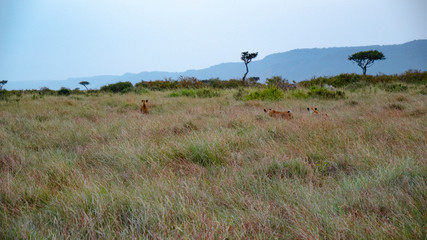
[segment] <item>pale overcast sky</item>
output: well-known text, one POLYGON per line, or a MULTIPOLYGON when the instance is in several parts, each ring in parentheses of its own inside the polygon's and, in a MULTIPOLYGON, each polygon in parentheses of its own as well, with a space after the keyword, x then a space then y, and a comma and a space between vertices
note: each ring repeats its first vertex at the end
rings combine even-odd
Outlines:
POLYGON ((257 61, 270 54, 300 48, 331 47, 398 44, 418 39, 427 39, 427 0, 165 0, 0 0, 0 79, 15 80, 60 80, 72 77, 82 77, 98 75, 121 75, 128 72, 137 73, 143 71, 181 71, 204 68, 224 62, 239 62, 241 51, 260 52, 257 61))

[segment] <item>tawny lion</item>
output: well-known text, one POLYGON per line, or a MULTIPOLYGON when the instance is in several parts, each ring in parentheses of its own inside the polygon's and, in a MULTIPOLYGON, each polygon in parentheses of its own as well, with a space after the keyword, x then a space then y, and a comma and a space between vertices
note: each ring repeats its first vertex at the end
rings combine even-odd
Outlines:
POLYGON ((142 105, 140 109, 140 112, 144 114, 148 114, 149 112, 148 113, 148 108, 147 106, 148 100, 142 100, 142 105))
POLYGON ((274 110, 273 111, 270 107, 270 109, 264 109, 264 112, 268 113, 268 115, 272 117, 276 117, 286 119, 293 119, 293 115, 291 111, 289 110, 286 112, 282 112, 274 110))
POLYGON ((311 115, 315 114, 313 115, 318 116, 328 117, 328 114, 324 113, 319 113, 317 108, 307 107, 307 111, 308 110, 310 115, 311 115))

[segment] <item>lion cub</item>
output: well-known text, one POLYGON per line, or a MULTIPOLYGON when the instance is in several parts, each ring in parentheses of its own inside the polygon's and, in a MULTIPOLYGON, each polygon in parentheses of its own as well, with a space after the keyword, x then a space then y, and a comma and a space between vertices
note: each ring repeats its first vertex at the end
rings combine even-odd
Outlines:
POLYGON ((319 113, 317 108, 309 108, 308 106, 307 110, 308 110, 310 115, 313 115, 314 114, 315 116, 319 116, 328 117, 328 114, 324 113, 319 113))
POLYGON ((148 114, 149 112, 148 113, 148 108, 147 106, 148 100, 142 100, 142 105, 140 109, 140 112, 144 114, 148 114))
POLYGON ((286 119, 293 119, 293 115, 291 111, 289 110, 286 112, 282 112, 274 110, 273 111, 270 107, 270 109, 264 109, 264 112, 268 113, 268 115, 272 117, 276 117, 286 119))

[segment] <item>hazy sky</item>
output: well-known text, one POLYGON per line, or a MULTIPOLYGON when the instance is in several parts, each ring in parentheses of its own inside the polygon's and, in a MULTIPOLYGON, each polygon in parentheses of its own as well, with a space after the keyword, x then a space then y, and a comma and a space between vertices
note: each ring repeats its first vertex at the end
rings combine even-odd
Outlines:
POLYGON ((301 48, 398 44, 417 39, 427 39, 427 0, 421 0, 162 0, 0 0, 0 79, 15 80, 60 80, 72 77, 81 77, 97 75, 121 75, 128 72, 137 73, 143 71, 184 71, 190 69, 199 69, 225 62, 238 62, 242 51, 259 52, 258 61, 269 54, 301 48))

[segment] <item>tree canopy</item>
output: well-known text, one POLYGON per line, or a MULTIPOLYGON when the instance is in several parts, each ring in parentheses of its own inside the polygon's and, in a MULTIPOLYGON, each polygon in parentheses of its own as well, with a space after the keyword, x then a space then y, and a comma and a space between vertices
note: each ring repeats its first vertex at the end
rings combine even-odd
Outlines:
POLYGON ((349 59, 347 60, 353 61, 357 63, 359 67, 361 67, 363 71, 363 75, 366 75, 366 69, 371 66, 373 65, 376 60, 382 60, 386 59, 382 52, 380 52, 376 50, 371 50, 369 51, 362 51, 355 53, 347 58, 349 59))

